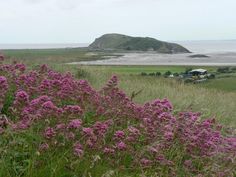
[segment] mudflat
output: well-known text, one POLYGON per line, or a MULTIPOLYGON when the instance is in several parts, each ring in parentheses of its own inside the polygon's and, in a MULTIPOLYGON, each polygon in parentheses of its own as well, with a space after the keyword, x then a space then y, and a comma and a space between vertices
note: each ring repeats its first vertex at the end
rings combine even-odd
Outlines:
POLYGON ((195 58, 188 57, 193 54, 160 54, 153 52, 135 52, 133 53, 122 53, 123 56, 119 57, 113 57, 108 59, 92 61, 74 62, 68 64, 74 64, 95 65, 174 65, 205 66, 236 66, 236 52, 232 52, 210 53, 205 54, 210 57, 201 58, 203 57, 195 58))

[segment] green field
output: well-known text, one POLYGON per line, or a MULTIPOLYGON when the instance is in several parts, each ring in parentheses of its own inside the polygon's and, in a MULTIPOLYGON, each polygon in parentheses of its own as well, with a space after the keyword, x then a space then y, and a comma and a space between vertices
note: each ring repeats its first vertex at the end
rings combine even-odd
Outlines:
MULTIPOLYGON (((217 67, 203 66, 200 67, 194 66, 146 66, 80 66, 80 68, 83 68, 91 70, 100 70, 104 72, 108 72, 114 74, 125 75, 129 75, 134 76, 141 75, 142 71, 148 74, 150 73, 154 73, 159 72, 163 74, 168 71, 170 71, 173 73, 178 73, 185 72, 186 69, 192 68, 192 69, 196 68, 200 68, 208 70, 209 73, 216 73, 217 67)), ((196 84, 196 87, 201 87, 220 90, 223 91, 231 92, 235 92, 236 90, 236 74, 234 73, 232 74, 220 74, 216 75, 216 79, 213 79, 208 81, 204 83, 196 84)), ((153 77, 153 79, 158 79, 157 77, 153 76, 144 76, 147 77, 153 77)), ((73 66, 69 66, 73 68, 75 67, 73 66)), ((64 71, 65 69, 60 68, 64 71)), ((65 67, 69 67, 67 66, 62 66, 65 67)))
POLYGON ((107 56, 120 56, 119 54, 115 54, 112 52, 95 51, 91 51, 86 48, 67 48, 63 49, 34 49, 14 50, 3 50, 2 52, 8 60, 12 61, 16 60, 21 61, 29 65, 29 66, 33 66, 39 64, 45 63, 54 65, 55 64, 65 63, 83 61, 96 60, 100 60, 107 56))

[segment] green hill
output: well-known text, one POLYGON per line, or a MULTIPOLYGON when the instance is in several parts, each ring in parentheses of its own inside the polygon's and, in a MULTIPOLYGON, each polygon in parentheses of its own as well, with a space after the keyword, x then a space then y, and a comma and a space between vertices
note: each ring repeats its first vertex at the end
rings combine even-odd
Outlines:
POLYGON ((92 49, 112 50, 113 49, 123 50, 138 51, 155 51, 159 53, 189 53, 190 51, 178 44, 165 42, 163 41, 157 40, 153 38, 145 37, 133 37, 125 35, 119 34, 106 34, 96 39, 95 40, 89 47, 92 49))

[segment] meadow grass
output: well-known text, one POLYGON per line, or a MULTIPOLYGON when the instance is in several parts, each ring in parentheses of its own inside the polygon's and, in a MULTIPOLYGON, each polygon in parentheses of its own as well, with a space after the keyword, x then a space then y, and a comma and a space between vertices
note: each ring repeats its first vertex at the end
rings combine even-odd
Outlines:
MULTIPOLYGON (((95 89, 101 89, 112 75, 117 75, 119 80, 119 87, 130 97, 136 93, 138 94, 133 98, 134 102, 142 104, 151 100, 158 98, 168 98, 172 103, 174 107, 174 114, 184 111, 202 112, 202 119, 207 118, 215 118, 224 125, 235 128, 236 126, 236 92, 233 92, 234 88, 230 88, 228 92, 224 91, 223 86, 231 82, 235 83, 233 78, 226 78, 230 80, 222 79, 226 82, 218 87, 222 89, 217 89, 213 86, 210 86, 213 82, 206 83, 206 85, 201 85, 185 84, 174 79, 168 78, 148 76, 144 77, 139 74, 142 72, 156 72, 158 71, 163 73, 168 70, 175 72, 182 72, 187 68, 183 66, 90 66, 66 65, 64 63, 71 59, 65 58, 48 58, 46 53, 44 59, 36 58, 32 59, 28 58, 18 59, 17 60, 26 62, 29 67, 32 68, 38 65, 46 62, 52 68, 63 73, 68 71, 74 74, 76 78, 88 80, 95 89)), ((131 157, 124 153, 123 159, 125 166, 121 166, 114 168, 113 164, 102 161, 103 155, 97 152, 88 154, 83 160, 73 157, 67 147, 52 149, 45 153, 41 154, 38 150, 38 142, 43 141, 39 132, 40 126, 37 125, 21 133, 13 133, 10 131, 3 135, 3 138, 0 142, 0 150, 1 154, 0 163, 0 176, 5 177, 10 177, 14 174, 31 177, 42 176, 60 177, 69 176, 76 176, 79 174, 85 176, 163 176, 167 176, 168 170, 164 168, 159 169, 158 173, 151 169, 145 171, 137 167, 134 169, 130 168, 129 162, 131 157)), ((181 149, 178 145, 175 150, 174 147, 171 152, 167 152, 167 156, 172 156, 177 158, 182 158, 181 153, 181 149)), ((178 163, 179 169, 178 176, 187 176, 182 164, 178 163)), ((215 67, 203 67, 209 70, 215 71, 215 67)), ((199 170, 204 170, 204 166, 199 163, 199 170)), ((217 79, 213 81, 218 81, 221 79, 217 79)))
POLYGON ((67 48, 63 49, 32 49, 12 50, 4 50, 2 51, 7 59, 8 63, 9 62, 16 60, 24 63, 28 65, 29 66, 33 66, 41 64, 55 64, 75 62, 83 61, 98 60, 104 59, 104 57, 109 56, 122 56, 119 54, 115 54, 111 51, 112 52, 105 51, 107 52, 99 51, 90 51, 89 49, 85 48, 67 48))
MULTIPOLYGON (((51 65, 56 70, 62 72, 71 71, 77 78, 86 79, 96 88, 100 89, 112 75, 117 75, 119 79, 119 85, 130 97, 133 93, 140 92, 134 99, 135 102, 142 104, 148 101, 158 98, 168 98, 174 105, 176 112, 181 111, 192 111, 201 112, 204 118, 210 117, 214 117, 222 123, 231 126, 236 126, 236 92, 234 92, 230 85, 235 86, 232 82, 235 83, 236 79, 232 78, 223 79, 225 83, 217 87, 216 85, 219 79, 211 80, 206 83, 198 85, 194 84, 185 84, 174 79, 168 78, 148 76, 144 77, 139 74, 138 68, 143 70, 147 69, 153 72, 161 68, 168 69, 168 66, 162 67, 153 67, 155 66, 141 68, 141 66, 135 67, 123 67, 126 68, 135 68, 136 72, 132 72, 132 75, 129 69, 126 73, 122 66, 89 66, 67 65, 51 65), (228 91, 225 91, 226 86, 230 88, 228 91), (84 74, 80 75, 81 71, 82 70, 84 74)), ((177 70, 181 71, 186 68, 182 66, 171 67, 177 70)), ((213 70, 215 68, 209 67, 213 70)))
POLYGON ((203 83, 199 86, 211 89, 216 89, 225 91, 230 92, 236 92, 236 77, 230 77, 228 78, 220 78, 212 80, 209 82, 203 83))
POLYGON ((112 71, 107 71, 106 67, 94 68, 89 67, 85 67, 87 72, 86 78, 90 81, 91 84, 97 88, 99 88, 109 79, 111 75, 118 75, 120 82, 120 86, 127 94, 131 96, 133 92, 141 92, 133 100, 139 103, 144 103, 148 101, 152 100, 156 98, 167 98, 174 104, 175 110, 180 111, 191 111, 201 112, 205 118, 208 117, 214 117, 222 123, 227 125, 236 126, 236 109, 235 111, 236 103, 236 92, 227 92, 216 89, 210 89, 197 86, 190 84, 186 84, 177 81, 173 79, 160 78, 156 77, 146 77, 135 75, 125 75, 112 71))
MULTIPOLYGON (((156 65, 150 66, 134 66, 136 65, 129 66, 123 65, 125 66, 90 66, 90 68, 94 68, 94 69, 98 68, 102 68, 107 71, 116 73, 121 74, 132 74, 139 75, 143 72, 148 73, 146 74, 159 72, 162 74, 163 74, 168 71, 170 71, 173 73, 178 73, 185 72, 186 69, 197 68, 199 68, 198 66, 161 66, 154 66, 156 65)), ((215 72, 216 68, 217 67, 206 66, 200 67, 200 68, 205 69, 209 71, 210 72, 215 72)))
MULTIPOLYGON (((161 68, 168 69, 168 66, 154 67, 155 66, 147 67, 147 66, 142 68, 141 66, 135 67, 123 67, 126 68, 130 68, 136 70, 135 74, 130 74, 130 70, 126 72, 125 71, 122 66, 93 66, 59 65, 54 65, 53 68, 59 71, 64 72, 69 71, 73 73, 78 77, 87 79, 94 87, 98 89, 101 88, 112 75, 118 75, 120 82, 120 86, 127 94, 131 96, 133 92, 141 92, 133 99, 140 104, 158 98, 168 98, 173 104, 177 111, 191 111, 201 112, 205 118, 208 117, 216 117, 221 123, 232 126, 236 126, 236 92, 234 91, 236 78, 215 79, 203 84, 185 84, 174 79, 148 76, 144 77, 137 74, 139 69, 147 69, 153 72, 161 68), (79 70, 83 70, 86 75, 79 76, 79 70)), ((171 67, 180 71, 186 68, 183 66, 171 67)), ((214 66, 209 69, 215 70, 214 66)))

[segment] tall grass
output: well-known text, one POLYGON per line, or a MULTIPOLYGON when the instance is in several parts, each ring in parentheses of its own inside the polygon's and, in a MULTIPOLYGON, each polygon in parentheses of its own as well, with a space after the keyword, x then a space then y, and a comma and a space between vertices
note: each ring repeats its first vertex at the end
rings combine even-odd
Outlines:
MULTIPOLYGON (((214 117, 222 123, 228 125, 232 126, 236 126, 236 92, 226 92, 214 89, 210 89, 201 87, 197 87, 191 84, 184 84, 177 81, 173 79, 160 78, 154 77, 144 77, 136 75, 120 74, 111 70, 106 67, 95 68, 86 66, 82 68, 89 74, 87 78, 94 87, 99 88, 103 85, 110 76, 114 74, 118 74, 120 82, 120 86, 125 92, 131 96, 133 92, 141 92, 133 99, 138 103, 144 103, 148 101, 152 100, 156 98, 168 98, 173 104, 176 110, 185 111, 191 111, 189 110, 200 112, 203 114, 203 117, 214 117)), ((70 67, 72 72, 77 72, 77 66, 65 66, 62 70, 66 70, 66 68, 70 67)))

